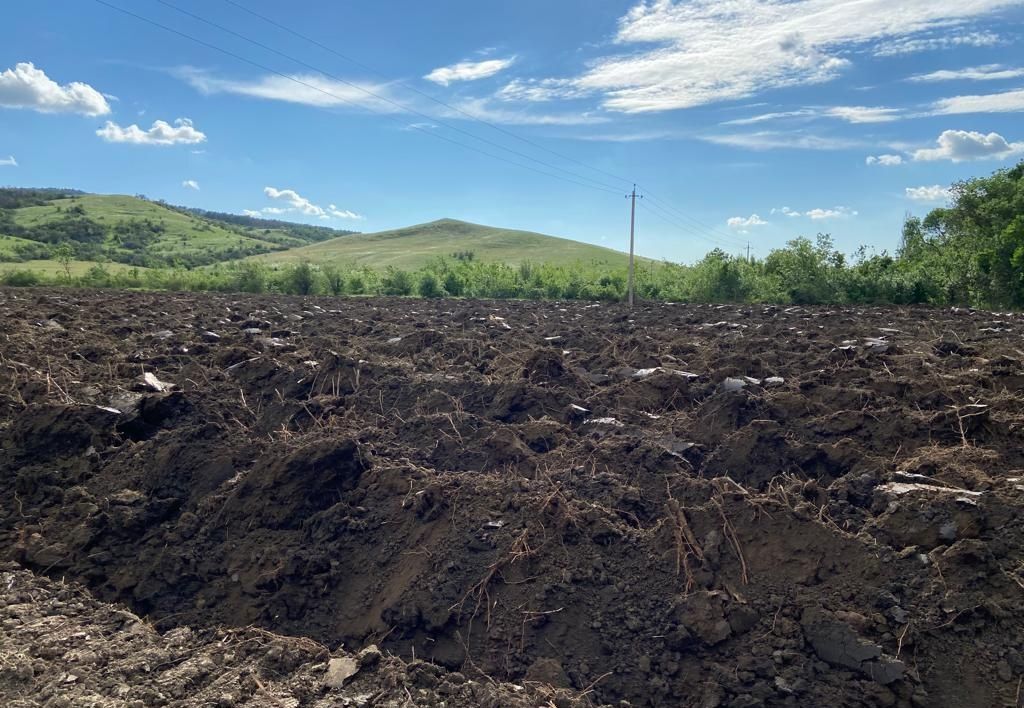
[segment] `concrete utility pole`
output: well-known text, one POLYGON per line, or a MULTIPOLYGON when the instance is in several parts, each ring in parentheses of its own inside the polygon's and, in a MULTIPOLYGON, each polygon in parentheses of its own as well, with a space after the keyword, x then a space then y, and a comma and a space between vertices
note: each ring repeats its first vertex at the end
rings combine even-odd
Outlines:
POLYGON ((750 260, 750 243, 748 240, 746 247, 746 260, 749 264, 750 260))
POLYGON ((636 186, 634 183, 632 193, 625 197, 631 200, 630 240, 628 271, 628 306, 633 309, 635 300, 634 293, 634 251, 635 229, 635 221, 636 199, 643 197, 636 194, 636 186))

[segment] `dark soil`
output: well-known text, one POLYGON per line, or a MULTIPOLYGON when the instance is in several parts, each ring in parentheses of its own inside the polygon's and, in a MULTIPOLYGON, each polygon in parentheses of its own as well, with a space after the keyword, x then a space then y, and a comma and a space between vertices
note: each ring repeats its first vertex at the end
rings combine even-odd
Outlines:
MULTIPOLYGON (((641 706, 1018 706, 1024 669, 1024 317, 971 311, 652 305, 636 309, 594 304, 300 298, 21 290, 0 292, 0 549, 35 574, 80 581, 100 600, 125 603, 162 631, 186 625, 201 633, 251 626, 354 651, 369 645, 464 675, 572 689, 592 702, 641 706)), ((298 705, 317 705, 317 696, 297 691, 298 705)))

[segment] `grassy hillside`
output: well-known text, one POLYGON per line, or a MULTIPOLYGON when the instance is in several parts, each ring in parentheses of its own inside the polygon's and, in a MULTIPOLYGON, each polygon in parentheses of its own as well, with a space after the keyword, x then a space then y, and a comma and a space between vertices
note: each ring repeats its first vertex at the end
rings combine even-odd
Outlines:
POLYGON ((272 263, 293 263, 307 261, 311 263, 365 266, 373 268, 393 267, 410 270, 418 268, 438 257, 452 258, 454 254, 472 254, 473 260, 517 265, 526 261, 556 265, 582 263, 622 268, 628 260, 627 254, 607 248, 538 233, 489 227, 450 219, 442 220, 390 231, 346 236, 299 248, 253 257, 259 260, 272 263))
POLYGON ((332 229, 216 213, 189 210, 137 197, 118 195, 99 195, 32 190, 4 189, 0 192, 0 261, 25 263, 22 267, 41 268, 39 263, 56 259, 58 244, 68 244, 76 260, 88 262, 105 261, 135 266, 200 266, 303 245, 348 233, 332 229))

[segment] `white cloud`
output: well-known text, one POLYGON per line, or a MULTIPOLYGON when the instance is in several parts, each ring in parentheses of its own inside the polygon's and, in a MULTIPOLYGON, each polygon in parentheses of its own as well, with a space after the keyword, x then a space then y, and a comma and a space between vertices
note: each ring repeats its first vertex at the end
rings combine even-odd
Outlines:
POLYGON ((771 211, 772 216, 777 213, 784 215, 788 217, 794 218, 804 216, 801 212, 793 210, 789 206, 785 206, 780 208, 773 208, 771 211))
POLYGON ((175 119, 173 126, 162 120, 155 121, 150 129, 142 130, 136 123, 123 128, 112 121, 107 121, 104 127, 95 133, 107 142, 146 145, 198 144, 206 141, 206 135, 195 128, 191 120, 186 118, 175 119))
POLYGON ((812 209, 804 213, 805 216, 813 220, 822 220, 842 218, 850 218, 858 215, 858 211, 842 206, 838 206, 830 209, 822 209, 820 208, 812 209))
POLYGON ((767 225, 768 223, 755 213, 748 217, 732 217, 727 220, 727 224, 730 228, 737 229, 742 231, 748 228, 767 225))
POLYGON ((463 62, 448 66, 436 68, 425 76, 423 78, 434 83, 447 86, 452 82, 461 81, 472 81, 491 77, 505 70, 515 62, 515 56, 503 59, 491 59, 478 62, 463 62))
POLYGON ((365 218, 360 215, 349 210, 339 209, 335 204, 330 204, 328 208, 328 214, 336 218, 345 219, 360 219, 365 218))
POLYGON ((993 132, 986 135, 979 132, 958 130, 946 130, 938 138, 936 148, 917 149, 913 154, 914 161, 926 161, 949 160, 957 162, 986 159, 1000 159, 1024 152, 1024 142, 1010 143, 1001 135, 993 132))
POLYGON ((519 101, 544 102, 559 99, 568 99, 581 98, 589 95, 589 91, 576 85, 574 79, 568 79, 546 78, 548 79, 515 79, 504 87, 496 94, 498 98, 508 101, 519 101))
POLYGON ((876 156, 868 156, 865 161, 867 165, 892 166, 897 166, 903 164, 904 161, 902 156, 891 154, 884 154, 876 156))
POLYGON ((839 118, 853 124, 890 122, 902 118, 900 109, 881 107, 847 106, 838 106, 826 109, 825 114, 831 117, 839 118))
POLYGON ((299 211, 305 215, 321 217, 325 216, 325 211, 297 193, 296 191, 289 189, 280 190, 269 186, 264 189, 265 195, 272 199, 285 201, 289 204, 289 208, 299 211))
POLYGON ((290 212, 298 212, 308 216, 312 216, 322 219, 338 218, 343 219, 362 219, 362 216, 351 211, 339 209, 336 205, 332 204, 326 209, 315 204, 292 189, 279 189, 269 186, 264 189, 265 196, 275 200, 280 200, 286 203, 288 207, 264 207, 263 212, 267 214, 279 215, 290 212))
MULTIPOLYGON (((549 79, 539 82, 540 97, 588 94, 599 94, 606 109, 628 113, 667 111, 744 98, 768 90, 825 82, 835 79, 846 69, 857 52, 898 53, 923 50, 942 42, 930 34, 941 31, 951 44, 950 30, 971 20, 1020 4, 1020 0, 967 0, 959 2, 929 0, 837 2, 833 0, 642 0, 620 19, 615 41, 625 51, 596 59, 584 73, 571 79, 549 79)), ((960 36, 958 44, 997 43, 999 37, 978 34, 960 36)))
POLYGON ((950 196, 950 190, 940 185, 934 185, 932 186, 910 187, 905 189, 906 197, 914 201, 929 202, 944 202, 948 200, 950 196))
POLYGON ((746 118, 729 120, 720 124, 723 125, 748 125, 777 120, 791 118, 806 118, 817 116, 817 111, 810 109, 799 109, 791 111, 766 113, 746 118))
POLYGON ((770 214, 782 214, 788 217, 794 218, 805 217, 814 220, 820 220, 842 218, 849 218, 857 216, 859 212, 848 207, 843 206, 839 206, 829 209, 816 208, 802 212, 791 209, 790 207, 785 206, 780 208, 773 208, 770 214))
MULTIPOLYGON (((458 109, 473 116, 490 122, 514 125, 592 125, 606 123, 610 120, 607 116, 595 114, 590 112, 574 112, 541 114, 518 110, 510 110, 499 107, 493 107, 491 100, 484 98, 466 99, 454 104, 458 109)), ((464 119, 465 115, 461 114, 457 111, 450 111, 445 116, 454 119, 464 119)))
POLYGON ((189 179, 182 182, 182 187, 193 190, 198 191, 201 189, 197 181, 189 179))
POLYGON ((17 161, 12 155, 7 158, 0 158, 0 166, 8 166, 17 167, 18 165, 17 161))
POLYGON ((243 211, 243 215, 253 218, 260 218, 263 216, 259 211, 246 209, 243 211))
POLYGON ((192 67, 181 67, 175 70, 174 74, 202 93, 208 95, 226 93, 324 108, 346 106, 366 109, 382 113, 394 113, 402 110, 397 106, 370 94, 376 94, 384 99, 393 100, 388 84, 374 84, 354 81, 349 84, 340 82, 317 75, 294 75, 290 78, 274 75, 268 75, 252 81, 226 79, 215 77, 206 71, 192 67))
POLYGON ((88 116, 96 116, 109 114, 111 109, 104 95, 89 85, 81 82, 72 82, 62 86, 48 77, 43 70, 36 68, 32 62, 23 62, 15 65, 14 69, 8 69, 0 73, 0 107, 29 109, 45 113, 76 113, 88 116))
POLYGON ((762 131, 751 133, 709 135, 700 138, 711 143, 760 151, 779 149, 821 150, 840 150, 864 147, 864 143, 854 139, 821 136, 796 132, 762 131))
POLYGON ((932 115, 951 115, 958 114, 1015 112, 1024 111, 1024 89, 1017 89, 1005 92, 992 94, 958 96, 939 100, 932 105, 932 115))
POLYGON ((1009 68, 999 64, 990 64, 981 66, 952 70, 940 70, 925 74, 920 74, 909 77, 905 80, 912 82, 935 82, 961 80, 981 81, 1014 79, 1024 76, 1024 68, 1009 68))
MULTIPOLYGON (((896 56, 927 51, 942 50, 961 47, 991 47, 1005 43, 1001 37, 993 32, 984 31, 959 34, 928 34, 918 37, 894 39, 877 45, 874 50, 875 57, 896 56)), ((999 9, 996 7, 978 9, 983 13, 987 9, 999 9)), ((1013 2, 999 3, 999 5, 1011 5, 1013 2)), ((980 3, 984 5, 993 5, 993 3, 980 3)))

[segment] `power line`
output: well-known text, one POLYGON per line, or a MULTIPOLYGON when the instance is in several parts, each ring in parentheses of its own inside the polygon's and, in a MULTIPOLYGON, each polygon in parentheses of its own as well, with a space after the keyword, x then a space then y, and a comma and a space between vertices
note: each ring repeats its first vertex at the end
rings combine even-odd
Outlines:
POLYGON ((446 128, 493 147, 566 174, 575 179, 590 182, 605 189, 616 190, 617 187, 574 172, 483 137, 399 102, 288 54, 278 50, 264 43, 177 6, 167 0, 155 0, 159 3, 173 10, 225 33, 229 34, 264 50, 270 52, 345 85, 382 102, 429 121, 435 122, 446 128))
MULTIPOLYGON (((337 101, 359 107, 360 105, 335 93, 282 72, 213 44, 190 35, 103 0, 93 0, 97 3, 205 47, 310 89, 331 97, 337 101)), ((430 136, 518 167, 536 172, 543 175, 607 193, 620 194, 618 190, 597 186, 535 168, 442 135, 434 131, 414 125, 406 125, 404 121, 394 116, 366 107, 371 111, 400 124, 405 128, 417 131, 430 136)))
POLYGON ((659 205, 666 211, 672 213, 675 217, 693 224, 697 227, 708 232, 713 233, 726 240, 740 241, 734 235, 724 231, 717 227, 708 224, 692 216, 686 214, 662 200, 644 187, 645 193, 652 202, 659 205))
POLYGON ((719 238, 696 230, 692 227, 686 226, 673 219, 662 210, 658 209, 651 203, 641 203, 641 208, 662 221, 691 236, 704 240, 716 246, 731 249, 743 248, 739 243, 725 241, 719 238))
MULTIPOLYGON (((545 152, 616 180, 629 183, 630 179, 615 174, 554 150, 492 122, 472 112, 446 102, 405 82, 397 81, 398 85, 431 101, 504 134, 545 152)), ((223 0, 228 4, 285 32, 314 45, 334 55, 384 79, 391 81, 392 79, 382 72, 321 42, 256 11, 249 8, 234 0, 223 0)))
POLYGON ((739 248, 742 244, 741 240, 735 237, 731 236, 727 238, 720 236, 713 232, 697 228, 691 225, 680 223, 674 216, 653 200, 649 200, 642 206, 646 209, 666 222, 683 231, 696 236, 714 244, 731 248, 739 248))

